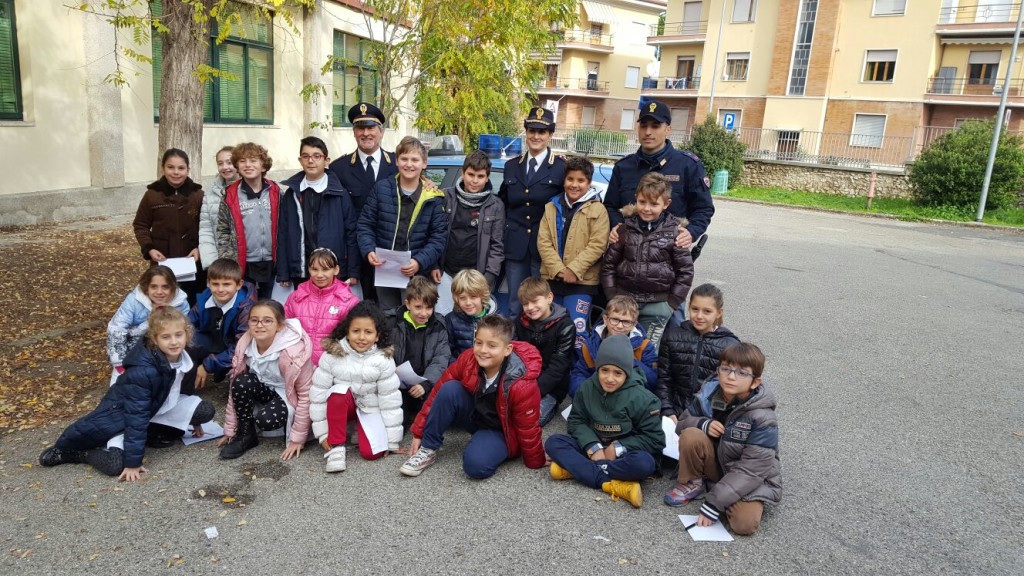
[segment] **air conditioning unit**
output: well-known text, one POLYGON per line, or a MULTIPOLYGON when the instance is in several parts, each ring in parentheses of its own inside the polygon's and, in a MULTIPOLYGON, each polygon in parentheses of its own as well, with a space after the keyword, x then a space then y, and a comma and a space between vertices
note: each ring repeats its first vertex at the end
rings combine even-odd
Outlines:
POLYGON ((992 93, 993 96, 999 96, 1001 95, 1003 90, 1003 86, 998 84, 997 84, 993 86, 992 93))

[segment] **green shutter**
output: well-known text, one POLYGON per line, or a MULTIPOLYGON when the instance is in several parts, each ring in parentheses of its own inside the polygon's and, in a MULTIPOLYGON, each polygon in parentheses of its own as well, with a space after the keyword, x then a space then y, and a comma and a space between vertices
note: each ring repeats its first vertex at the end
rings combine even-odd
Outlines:
POLYGON ((218 61, 217 66, 222 73, 234 75, 235 79, 229 79, 223 76, 218 79, 219 87, 219 120, 230 122, 245 122, 247 118, 246 113, 246 89, 245 46, 226 42, 218 46, 218 61))
MULTIPOLYGON (((151 68, 152 72, 153 102, 153 116, 155 120, 159 121, 159 107, 161 94, 162 76, 162 44, 163 36, 154 29, 151 30, 152 64, 151 68)), ((154 18, 162 16, 162 0, 151 0, 150 5, 151 13, 154 18)))
POLYGON ((271 50, 260 49, 253 47, 248 47, 248 73, 247 77, 248 83, 247 87, 249 110, 249 121, 259 123, 271 123, 273 119, 273 86, 272 63, 273 54, 271 50))
POLYGON ((22 120, 21 93, 18 57, 16 25, 13 0, 0 0, 0 118, 22 120))

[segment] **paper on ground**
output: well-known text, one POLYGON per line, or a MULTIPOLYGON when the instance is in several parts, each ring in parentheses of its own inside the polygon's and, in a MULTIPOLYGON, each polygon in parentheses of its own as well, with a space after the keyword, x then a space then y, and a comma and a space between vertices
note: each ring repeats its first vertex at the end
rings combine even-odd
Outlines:
POLYGON ((410 278, 402 274, 400 269, 411 260, 411 251, 397 251, 376 247, 375 251, 377 258, 385 262, 380 266, 376 266, 374 272, 375 286, 380 287, 389 287, 403 289, 407 287, 410 278))
POLYGON ((224 430, 219 424, 214 421, 203 423, 202 427, 204 432, 204 436, 196 438, 192 436, 193 430, 192 426, 189 427, 182 439, 183 442, 186 446, 201 442, 210 440, 222 437, 224 434, 224 430))
MULTIPOLYGON (((694 526, 686 531, 694 541, 730 542, 734 540, 720 520, 715 523, 709 527, 694 526)), ((684 527, 696 523, 698 516, 688 515, 680 515, 678 516, 684 527)))
POLYGON ((397 367, 396 372, 401 382, 403 388, 408 388, 426 381, 426 378, 419 375, 414 371, 409 361, 407 361, 397 367))
POLYGON ((196 261, 190 257, 182 257, 180 258, 169 258, 159 263, 171 269, 178 281, 191 281, 196 279, 196 261))
POLYGON ((572 404, 569 404, 561 413, 562 417, 566 420, 568 420, 568 418, 571 412, 572 406, 572 404))
POLYGON ((663 455, 675 460, 679 460, 679 437, 675 432, 675 424, 670 418, 663 416, 662 421, 663 432, 665 436, 666 444, 663 450, 663 455))
POLYGON ((370 444, 371 451, 375 454, 382 452, 388 449, 388 445, 387 432, 382 417, 380 413, 368 413, 357 408, 356 413, 365 434, 370 444))

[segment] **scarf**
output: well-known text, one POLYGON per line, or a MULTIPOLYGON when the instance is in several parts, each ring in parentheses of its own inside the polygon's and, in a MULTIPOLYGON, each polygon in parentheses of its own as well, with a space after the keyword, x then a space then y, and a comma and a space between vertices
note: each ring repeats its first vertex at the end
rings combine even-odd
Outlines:
POLYGON ((485 185, 483 189, 477 193, 472 193, 465 191, 461 177, 456 186, 457 199, 460 204, 468 208, 479 208, 487 199, 491 194, 489 187, 485 185))

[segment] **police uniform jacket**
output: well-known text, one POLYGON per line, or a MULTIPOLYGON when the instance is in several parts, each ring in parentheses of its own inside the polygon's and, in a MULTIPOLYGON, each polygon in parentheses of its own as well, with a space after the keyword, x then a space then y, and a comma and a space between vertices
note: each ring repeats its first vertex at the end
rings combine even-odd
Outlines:
POLYGON ((343 188, 349 192, 355 209, 357 218, 361 212, 368 196, 373 193, 376 182, 393 178, 398 172, 394 153, 381 150, 380 166, 375 166, 376 177, 373 181, 367 175, 363 164, 358 155, 358 150, 334 160, 328 167, 340 181, 343 188))
POLYGON ((539 166, 533 177, 527 179, 529 152, 524 153, 507 161, 504 168, 504 179, 499 190, 499 196, 505 205, 506 218, 504 247, 506 260, 525 260, 529 254, 538 261, 537 240, 540 223, 547 203, 554 197, 562 193, 565 174, 565 157, 558 156, 549 148, 544 162, 539 166))

